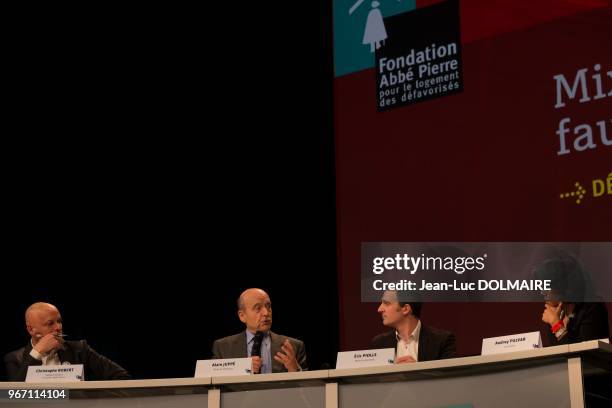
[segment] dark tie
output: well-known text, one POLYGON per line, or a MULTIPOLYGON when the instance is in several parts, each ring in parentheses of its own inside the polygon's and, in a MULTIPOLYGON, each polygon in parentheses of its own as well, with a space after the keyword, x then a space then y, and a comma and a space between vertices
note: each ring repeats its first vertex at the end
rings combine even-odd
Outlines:
POLYGON ((257 331, 259 332, 256 332, 253 339, 253 343, 251 351, 251 356, 261 356, 261 347, 264 334, 265 333, 257 331))

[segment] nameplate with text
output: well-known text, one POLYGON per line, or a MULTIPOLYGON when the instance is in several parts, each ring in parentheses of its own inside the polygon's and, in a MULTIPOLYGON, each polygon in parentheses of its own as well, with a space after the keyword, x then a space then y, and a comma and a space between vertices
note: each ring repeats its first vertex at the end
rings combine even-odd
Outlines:
POLYGON ((524 351, 542 348, 542 344, 540 332, 536 330, 536 332, 523 333, 483 339, 481 353, 483 355, 488 355, 512 352, 520 351, 524 351))
POLYGON ((395 348, 387 348, 383 349, 363 350, 355 351, 339 352, 337 356, 336 369, 354 368, 391 365, 394 364, 395 354, 395 348))
POLYGON ((65 365, 51 365, 29 366, 26 377, 25 382, 35 383, 54 382, 72 382, 83 381, 83 374, 84 368, 83 364, 77 364, 69 365, 63 364, 65 365))
POLYGON ((252 371, 252 358, 234 358, 232 359, 222 359, 202 360, 198 360, 196 364, 195 378, 206 377, 231 376, 250 375, 252 371))

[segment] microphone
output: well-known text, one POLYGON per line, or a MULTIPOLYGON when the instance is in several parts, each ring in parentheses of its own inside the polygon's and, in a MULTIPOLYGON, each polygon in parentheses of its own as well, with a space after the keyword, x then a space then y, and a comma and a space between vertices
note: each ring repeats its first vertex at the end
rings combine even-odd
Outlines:
MULTIPOLYGON (((254 336, 253 343, 251 351, 251 356, 254 356, 261 357, 261 350, 262 342, 264 334, 263 332, 257 331, 254 336)), ((261 368, 260 371, 258 372, 261 372, 261 368)), ((257 374, 259 373, 254 373, 257 374)))

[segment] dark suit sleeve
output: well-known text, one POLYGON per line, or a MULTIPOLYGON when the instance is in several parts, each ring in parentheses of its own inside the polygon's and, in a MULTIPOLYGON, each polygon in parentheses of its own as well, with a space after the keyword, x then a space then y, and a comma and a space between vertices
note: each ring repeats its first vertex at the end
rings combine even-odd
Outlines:
POLYGON ((567 334, 560 340, 557 339, 555 335, 551 333, 550 326, 546 325, 544 329, 540 331, 542 332, 543 331, 547 340, 547 345, 549 346, 553 346, 567 344, 569 343, 567 334))
POLYGON ((455 358, 457 354, 456 351, 456 339, 453 333, 449 333, 441 343, 439 351, 439 359, 455 358))
POLYGON ((221 353, 219 340, 215 340, 212 347, 212 359, 219 359, 223 358, 221 353))
POLYGON ((298 340, 294 346, 295 347, 296 359, 302 371, 304 371, 308 370, 307 360, 305 346, 303 342, 298 340))
POLYGON ((575 332, 574 336, 579 341, 596 340, 609 337, 608 317, 605 305, 598 303, 593 304, 589 304, 586 309, 579 325, 570 328, 575 332))
POLYGON ((385 348, 381 346, 381 335, 376 335, 375 337, 371 339, 369 347, 369 349, 374 349, 385 348))
POLYGON ((370 342, 369 349, 379 349, 392 348, 396 349, 397 345, 397 341, 394 330, 389 332, 382 333, 375 336, 370 342))
POLYGON ((6 372, 7 380, 17 382, 25 381, 26 376, 27 372, 29 366, 42 365, 41 361, 35 359, 28 354, 26 354, 22 359, 23 353, 18 353, 14 352, 8 354, 4 357, 6 372))
POLYGON ((128 380, 132 378, 129 372, 111 360, 99 354, 86 343, 85 340, 82 340, 82 357, 85 367, 85 380, 128 380))
MULTIPOLYGON (((561 339, 557 339, 555 335, 551 330, 549 325, 546 325, 544 331, 545 335, 548 340, 548 345, 551 346, 563 345, 572 343, 577 341, 573 337, 573 335, 578 333, 566 333, 561 339)), ((580 341, 582 340, 577 340, 580 341)))

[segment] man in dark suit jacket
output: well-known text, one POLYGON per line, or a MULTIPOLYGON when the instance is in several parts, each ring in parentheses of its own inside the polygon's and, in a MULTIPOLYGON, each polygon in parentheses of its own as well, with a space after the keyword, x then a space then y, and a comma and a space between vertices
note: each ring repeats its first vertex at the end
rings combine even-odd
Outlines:
POLYGON ((307 369, 306 355, 304 343, 300 340, 274 333, 270 330, 272 323, 272 311, 270 299, 266 292, 260 289, 252 288, 244 291, 240 296, 237 303, 239 319, 247 326, 245 331, 235 335, 216 340, 212 349, 214 359, 237 358, 253 357, 253 373, 260 373, 293 372, 307 369), (261 349, 253 353, 253 346, 261 349))
POLYGON ((383 324, 388 327, 392 327, 394 330, 376 336, 371 340, 370 348, 374 349, 385 348, 396 348, 396 363, 403 363, 434 360, 456 357, 456 347, 455 336, 450 332, 423 325, 420 320, 421 303, 407 303, 398 301, 396 293, 388 290, 384 295, 378 311, 383 319, 383 324))
POLYGON ((24 381, 29 366, 36 366, 62 364, 84 364, 84 380, 118 380, 131 379, 130 373, 109 359, 99 354, 88 345, 85 340, 77 341, 63 341, 63 324, 61 316, 57 308, 51 304, 41 302, 31 305, 26 312, 26 328, 32 339, 25 347, 7 354, 4 358, 6 369, 7 381, 24 381))

